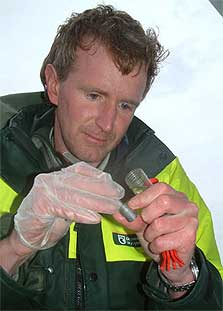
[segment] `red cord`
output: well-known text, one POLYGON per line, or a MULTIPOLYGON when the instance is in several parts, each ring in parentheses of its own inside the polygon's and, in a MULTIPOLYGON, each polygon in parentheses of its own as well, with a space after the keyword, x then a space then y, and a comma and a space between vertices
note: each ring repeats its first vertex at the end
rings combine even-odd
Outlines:
POLYGON ((177 254, 176 250, 168 250, 170 251, 166 251, 162 252, 162 260, 160 268, 162 272, 163 271, 165 270, 169 272, 172 264, 172 268, 175 269, 177 268, 177 264, 180 268, 181 267, 185 264, 184 263, 179 257, 177 254))

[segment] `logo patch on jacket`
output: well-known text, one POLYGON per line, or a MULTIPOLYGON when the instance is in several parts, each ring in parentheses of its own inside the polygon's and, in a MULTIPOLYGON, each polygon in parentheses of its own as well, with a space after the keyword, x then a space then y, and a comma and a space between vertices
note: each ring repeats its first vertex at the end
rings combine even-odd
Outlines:
POLYGON ((137 236, 134 234, 122 234, 114 233, 113 231, 113 240, 116 245, 128 246, 133 247, 137 247, 141 246, 137 236))

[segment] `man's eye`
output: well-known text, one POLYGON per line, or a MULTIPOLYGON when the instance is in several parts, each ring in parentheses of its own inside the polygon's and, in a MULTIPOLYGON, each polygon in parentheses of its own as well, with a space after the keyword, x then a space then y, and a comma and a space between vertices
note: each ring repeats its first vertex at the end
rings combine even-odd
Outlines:
POLYGON ((100 96, 96 93, 88 93, 87 96, 88 99, 92 101, 94 101, 98 99, 99 97, 100 96))
POLYGON ((127 110, 134 111, 135 110, 133 105, 130 104, 126 102, 121 102, 120 105, 119 105, 122 110, 127 110))

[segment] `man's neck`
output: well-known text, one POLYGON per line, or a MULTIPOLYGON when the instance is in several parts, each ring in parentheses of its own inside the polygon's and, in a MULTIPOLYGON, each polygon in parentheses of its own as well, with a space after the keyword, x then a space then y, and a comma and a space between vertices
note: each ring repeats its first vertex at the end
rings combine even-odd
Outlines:
MULTIPOLYGON (((74 156, 74 155, 67 151, 66 151, 62 154, 64 158, 68 161, 73 164, 80 162, 81 160, 74 156)), ((110 157, 110 152, 96 167, 101 170, 103 171, 105 168, 108 162, 110 157)))

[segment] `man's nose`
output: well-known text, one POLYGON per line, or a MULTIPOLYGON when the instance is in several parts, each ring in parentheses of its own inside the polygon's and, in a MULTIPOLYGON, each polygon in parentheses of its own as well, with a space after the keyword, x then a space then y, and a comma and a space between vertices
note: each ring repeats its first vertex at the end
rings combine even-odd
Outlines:
POLYGON ((96 123, 104 132, 108 132, 112 131, 117 115, 117 106, 113 103, 108 103, 102 107, 104 108, 102 110, 101 108, 96 119, 96 123))

